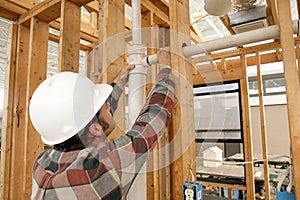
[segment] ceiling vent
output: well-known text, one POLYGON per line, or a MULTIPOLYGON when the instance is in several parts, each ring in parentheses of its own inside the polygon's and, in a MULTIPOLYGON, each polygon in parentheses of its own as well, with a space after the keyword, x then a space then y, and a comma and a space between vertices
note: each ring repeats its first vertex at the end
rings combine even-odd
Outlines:
POLYGON ((234 26, 231 26, 231 27, 236 34, 239 33, 245 32, 266 27, 269 25, 267 19, 262 19, 258 20, 242 24, 234 26))
POLYGON ((269 25, 268 16, 267 18, 266 10, 266 6, 264 5, 253 8, 241 11, 234 13, 228 14, 229 22, 230 27, 234 30, 235 33, 239 33, 257 29, 265 27, 269 25))

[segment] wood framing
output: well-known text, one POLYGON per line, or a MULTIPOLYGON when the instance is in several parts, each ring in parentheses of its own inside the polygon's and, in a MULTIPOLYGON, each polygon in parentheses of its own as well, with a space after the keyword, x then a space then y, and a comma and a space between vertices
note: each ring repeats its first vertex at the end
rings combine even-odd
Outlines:
POLYGON ((33 93, 36 88, 42 81, 46 79, 47 69, 48 37, 49 39, 48 32, 49 27, 48 23, 42 21, 36 18, 31 18, 30 23, 30 38, 29 42, 30 46, 29 51, 28 69, 29 69, 28 75, 29 84, 27 83, 27 90, 26 98, 28 102, 27 107, 26 113, 27 131, 25 135, 25 144, 26 148, 24 149, 25 155, 25 159, 24 165, 25 169, 25 174, 24 189, 25 199, 29 199, 31 194, 31 188, 32 176, 31 176, 33 164, 37 157, 44 149, 44 145, 40 138, 40 135, 36 131, 33 126, 29 118, 29 102, 33 93))
POLYGON ((283 54, 284 72, 285 79, 288 110, 288 114, 290 134, 291 146, 292 159, 293 173, 295 187, 295 194, 298 199, 300 196, 300 146, 300 108, 300 100, 299 79, 296 62, 296 57, 294 45, 291 16, 290 5, 290 1, 277 1, 277 7, 281 9, 278 10, 278 17, 280 29, 280 38, 282 45, 283 54))
POLYGON ((7 109, 7 124, 11 123, 11 128, 6 128, 3 134, 6 139, 5 148, 11 152, 6 151, 3 161, 5 168, 1 168, 4 175, 0 180, 6 185, 2 188, 3 199, 29 199, 31 192, 31 176, 33 163, 38 155, 43 149, 43 144, 41 141, 39 136, 34 129, 29 119, 29 112, 28 110, 30 97, 37 85, 46 78, 46 69, 48 42, 48 24, 33 18, 32 17, 29 28, 23 25, 18 25, 18 31, 17 50, 16 53, 12 52, 17 49, 12 47, 12 51, 11 55, 16 55, 16 66, 11 66, 10 74, 9 85, 14 86, 14 90, 10 90, 8 96, 14 99, 7 106, 12 109, 7 109))
POLYGON ((264 178, 265 194, 265 198, 268 200, 270 200, 270 193, 269 174, 268 155, 268 150, 267 135, 266 131, 265 114, 264 104, 263 95, 263 83, 261 71, 261 67, 260 56, 259 52, 256 53, 256 57, 257 65, 256 63, 257 68, 257 72, 258 90, 259 97, 260 117, 261 130, 262 146, 262 152, 263 158, 264 178))
MULTIPOLYGON (((159 153, 159 149, 161 145, 161 140, 154 148, 152 152, 151 152, 148 161, 147 159, 146 168, 147 173, 146 176, 146 183, 147 199, 160 200, 163 193, 162 188, 160 182, 161 178, 159 175, 159 160, 161 155, 159 153)), ((156 67, 151 67, 147 70, 147 74, 146 81, 148 83, 146 86, 146 95, 148 95, 154 85, 156 78, 156 76, 157 72, 156 67)), ((146 38, 144 34, 142 34, 142 41, 146 46, 158 46, 158 39, 159 37, 156 31, 156 34, 149 31, 146 36, 146 38)), ((151 27, 155 25, 153 18, 153 13, 150 11, 144 11, 142 14, 142 18, 141 23, 143 28, 151 27)), ((150 49, 147 51, 148 55, 155 53, 155 49, 151 50, 150 49)))
POLYGON ((1 165, 0 178, 0 199, 9 199, 9 192, 11 184, 10 175, 10 171, 12 163, 11 164, 12 156, 12 151, 13 129, 13 117, 14 113, 13 111, 14 99, 15 79, 16 71, 17 35, 17 26, 12 24, 9 34, 9 38, 11 42, 8 48, 8 57, 9 59, 8 66, 6 69, 5 92, 4 103, 3 120, 2 136, 1 147, 1 160, 0 167, 1 165))
POLYGON ((81 20, 80 19, 81 15, 80 13, 81 11, 79 6, 66 0, 63 0, 61 7, 61 26, 60 31, 59 54, 59 58, 58 71, 68 71, 79 72, 79 60, 80 40, 80 24, 81 20))
POLYGON ((190 167, 192 167, 192 172, 195 178, 195 165, 191 166, 194 162, 196 158, 195 136, 194 129, 194 111, 192 79, 192 75, 193 69, 192 65, 187 62, 187 60, 180 56, 182 45, 185 42, 188 46, 191 42, 190 35, 189 4, 189 0, 176 1, 178 0, 172 0, 169 2, 170 30, 170 45, 172 54, 171 57, 171 64, 174 71, 180 74, 179 80, 176 80, 176 93, 175 91, 176 98, 175 105, 172 114, 172 118, 170 132, 170 142, 172 142, 171 153, 172 164, 171 165, 171 185, 172 199, 182 199, 182 186, 187 180, 191 180, 190 167))
POLYGON ((28 73, 29 44, 30 34, 30 29, 24 25, 20 25, 18 28, 18 41, 17 43, 18 47, 17 51, 16 68, 16 74, 15 79, 10 81, 14 81, 15 86, 14 90, 13 119, 12 129, 11 160, 7 162, 11 162, 11 168, 5 170, 10 170, 9 198, 14 199, 24 199, 24 188, 23 188, 25 180, 25 167, 20 168, 20 166, 23 166, 24 160, 24 153, 20 153, 26 151, 25 140, 25 135, 27 132, 27 123, 26 119, 28 102, 27 95, 28 73))
MULTIPOLYGON (((110 84, 116 77, 125 64, 124 59, 125 54, 126 50, 124 29, 125 25, 124 16, 124 1, 118 0, 107 1, 103 0, 99 0, 99 32, 99 46, 97 47, 98 55, 98 66, 95 66, 94 75, 93 73, 94 79, 98 83, 102 82, 110 84)), ((115 113, 116 124, 117 124, 116 128, 110 136, 109 138, 112 139, 117 137, 124 133, 126 129, 125 112, 125 94, 123 94, 120 99, 117 111, 115 113)))
POLYGON ((251 124, 250 113, 250 107, 248 93, 248 79, 246 71, 247 64, 245 55, 241 55, 243 77, 240 81, 241 92, 242 104, 242 111, 243 127, 244 149, 245 162, 248 162, 245 166, 245 171, 247 194, 247 199, 255 200, 255 194, 254 173, 253 155, 252 134, 251 124))
MULTIPOLYGON (((95 83, 104 82, 110 84, 125 64, 126 48, 126 43, 130 38, 130 31, 123 31, 131 29, 131 22, 124 18, 124 4, 132 5, 130 0, 45 0, 39 3, 34 0, 0 0, 0 16, 15 22, 12 26, 10 37, 11 41, 7 76, 5 90, 0 179, 0 199, 29 199, 31 191, 31 176, 32 164, 43 148, 43 144, 30 122, 28 111, 29 101, 34 90, 39 83, 46 78, 47 67, 47 49, 48 39, 59 43, 59 71, 79 71, 79 49, 87 51, 88 75, 95 83), (90 23, 82 20, 81 6, 91 13, 92 17, 90 23), (49 27, 59 31, 59 34, 49 34, 49 27), (89 44, 81 44, 80 39, 85 40, 89 44)), ((272 17, 274 24, 278 24, 280 28, 280 39, 270 43, 247 47, 241 47, 223 52, 210 52, 205 56, 188 60, 182 56, 181 50, 183 42, 189 45, 191 41, 198 42, 202 40, 198 30, 192 28, 189 18, 189 0, 172 0, 168 3, 164 0, 141 0, 143 26, 149 27, 160 26, 171 30, 169 36, 172 55, 172 66, 175 72, 181 75, 177 81, 175 105, 170 128, 156 148, 152 158, 149 162, 154 169, 159 169, 147 174, 147 199, 159 200, 182 199, 181 185, 187 180, 191 180, 189 169, 195 174, 195 165, 191 165, 196 158, 194 127, 193 85, 240 79, 244 138, 244 149, 246 165, 246 186, 242 186, 210 183, 204 182, 205 185, 247 190, 247 199, 255 199, 255 193, 252 140, 248 86, 246 67, 255 65, 259 68, 261 64, 283 61, 285 78, 292 155, 292 159, 296 196, 300 197, 300 103, 300 73, 299 66, 300 52, 299 48, 300 38, 293 38, 290 2, 283 0, 267 0, 267 15, 272 17), (174 146, 157 153, 169 143, 174 146), (295 44, 297 48, 298 69, 296 63, 295 44), (159 168, 171 162, 171 167, 159 168), (190 62, 199 66, 193 68, 190 62), (274 51, 263 54, 259 54, 270 50, 274 51)), ((119 107, 115 115, 117 126, 110 139, 117 137, 125 132, 126 127, 125 114, 125 94, 120 101, 119 107)), ((268 158, 267 145, 265 129, 261 73, 258 74, 263 156, 264 160, 268 158)), ((161 46, 167 45, 158 41, 161 33, 151 33, 151 37, 144 40, 146 45, 161 46)), ((267 161, 264 166, 266 194, 266 199, 270 199, 267 161)), ((220 18, 232 34, 227 15, 220 18)), ((158 69, 154 67, 149 73, 153 83, 158 69)), ((300 0, 296 1, 300 6, 300 0)), ((152 50, 147 53, 156 52, 152 50)))

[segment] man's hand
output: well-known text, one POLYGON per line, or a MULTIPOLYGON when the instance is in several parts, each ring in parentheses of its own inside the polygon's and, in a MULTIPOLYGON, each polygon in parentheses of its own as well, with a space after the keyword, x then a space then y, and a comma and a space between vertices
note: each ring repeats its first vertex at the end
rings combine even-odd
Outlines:
POLYGON ((121 71, 119 73, 117 77, 115 78, 113 82, 119 85, 125 85, 127 83, 128 79, 128 75, 131 70, 135 68, 135 65, 133 64, 129 65, 127 65, 123 67, 121 71))

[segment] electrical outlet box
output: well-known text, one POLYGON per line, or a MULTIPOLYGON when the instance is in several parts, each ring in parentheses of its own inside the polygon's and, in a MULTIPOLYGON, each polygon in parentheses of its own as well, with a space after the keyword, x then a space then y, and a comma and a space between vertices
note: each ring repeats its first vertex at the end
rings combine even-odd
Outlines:
POLYGON ((203 200, 202 182, 186 181, 186 183, 182 185, 182 194, 183 200, 203 200))

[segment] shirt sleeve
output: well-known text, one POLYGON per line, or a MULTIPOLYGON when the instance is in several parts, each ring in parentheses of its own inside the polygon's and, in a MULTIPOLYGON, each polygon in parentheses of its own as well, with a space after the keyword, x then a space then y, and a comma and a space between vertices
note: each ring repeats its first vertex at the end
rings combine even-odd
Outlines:
POLYGON ((156 84, 147 99, 145 104, 132 127, 126 134, 114 140, 110 144, 110 156, 114 163, 118 163, 117 166, 120 176, 121 183, 124 187, 129 189, 134 179, 147 159, 149 151, 152 149, 163 134, 166 128, 170 124, 171 112, 173 107, 174 97, 174 83, 172 80, 172 72, 170 68, 164 68, 159 72, 156 84))
POLYGON ((117 110, 119 100, 121 95, 122 95, 123 91, 123 89, 117 84, 113 84, 112 87, 113 85, 113 90, 111 94, 107 100, 107 101, 110 105, 110 111, 113 117, 115 111, 117 110))

